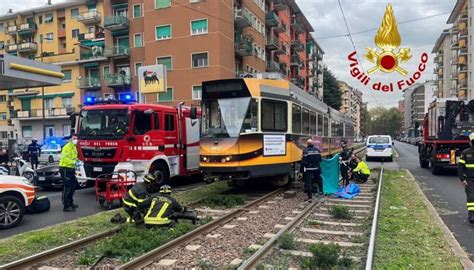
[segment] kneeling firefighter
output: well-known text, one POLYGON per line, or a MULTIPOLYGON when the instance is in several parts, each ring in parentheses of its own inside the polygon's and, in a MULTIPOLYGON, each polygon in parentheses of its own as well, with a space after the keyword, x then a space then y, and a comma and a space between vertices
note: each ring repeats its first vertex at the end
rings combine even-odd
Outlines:
POLYGON ((156 176, 152 174, 148 174, 143 178, 143 182, 136 183, 128 192, 122 199, 123 203, 123 207, 129 216, 127 219, 127 222, 132 223, 143 219, 143 214, 149 207, 152 201, 152 199, 149 194, 156 181, 156 176))
POLYGON ((149 209, 144 218, 145 225, 159 225, 164 226, 173 225, 173 221, 177 220, 179 217, 179 213, 184 212, 185 209, 178 203, 176 199, 171 196, 172 189, 169 185, 165 185, 160 188, 159 195, 154 197, 151 202, 151 205, 149 209))

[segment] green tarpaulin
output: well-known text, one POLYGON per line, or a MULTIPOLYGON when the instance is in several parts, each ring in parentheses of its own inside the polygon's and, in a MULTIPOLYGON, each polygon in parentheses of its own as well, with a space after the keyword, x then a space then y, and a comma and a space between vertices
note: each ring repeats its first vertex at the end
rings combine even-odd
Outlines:
POLYGON ((335 193, 338 188, 339 184, 340 169, 339 168, 339 153, 332 158, 330 159, 324 159, 321 163, 321 174, 323 181, 323 189, 325 194, 331 194, 335 193))

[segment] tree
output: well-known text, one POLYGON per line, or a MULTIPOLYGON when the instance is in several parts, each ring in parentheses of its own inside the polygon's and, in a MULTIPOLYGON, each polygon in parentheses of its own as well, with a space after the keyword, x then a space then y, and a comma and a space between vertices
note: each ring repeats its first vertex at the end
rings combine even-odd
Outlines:
POLYGON ((323 89, 323 101, 329 106, 337 110, 339 110, 342 104, 341 97, 341 91, 338 85, 336 77, 333 74, 327 67, 324 68, 323 77, 323 84, 324 82, 323 89))
POLYGON ((360 120, 361 125, 360 130, 360 135, 365 136, 366 136, 369 134, 371 134, 370 112, 368 111, 366 106, 361 107, 360 120))
POLYGON ((370 118, 368 130, 368 134, 383 134, 390 135, 393 137, 399 135, 402 129, 403 125, 403 115, 398 109, 394 107, 389 109, 382 107, 378 107, 369 111, 370 118))

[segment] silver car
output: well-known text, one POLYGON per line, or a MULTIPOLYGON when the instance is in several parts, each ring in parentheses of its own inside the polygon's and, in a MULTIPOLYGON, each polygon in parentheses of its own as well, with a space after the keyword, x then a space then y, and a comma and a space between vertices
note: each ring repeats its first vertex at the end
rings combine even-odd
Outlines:
POLYGON ((52 163, 57 162, 60 160, 61 156, 61 146, 58 144, 46 144, 41 147, 41 155, 38 160, 43 163, 52 163))

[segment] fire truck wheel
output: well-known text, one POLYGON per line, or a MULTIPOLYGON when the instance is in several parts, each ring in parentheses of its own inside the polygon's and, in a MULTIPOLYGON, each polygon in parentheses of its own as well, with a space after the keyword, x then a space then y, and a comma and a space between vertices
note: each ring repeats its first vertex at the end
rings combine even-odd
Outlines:
POLYGON ((158 191, 162 184, 169 184, 169 176, 167 171, 164 166, 160 163, 156 163, 152 166, 152 170, 149 172, 152 172, 156 177, 156 184, 152 187, 152 191, 158 191))

